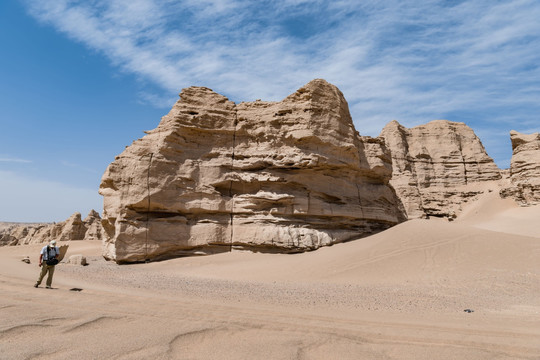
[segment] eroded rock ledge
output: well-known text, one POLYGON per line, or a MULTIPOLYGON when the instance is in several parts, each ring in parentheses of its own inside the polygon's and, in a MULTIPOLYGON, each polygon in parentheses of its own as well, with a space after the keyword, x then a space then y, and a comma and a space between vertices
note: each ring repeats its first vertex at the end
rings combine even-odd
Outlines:
POLYGON ((406 219, 392 187, 388 185, 392 172, 390 155, 382 140, 363 137, 354 129, 346 101, 338 88, 318 78, 280 102, 259 101, 236 104, 207 88, 191 87, 183 90, 178 101, 155 129, 131 145, 110 164, 102 178, 100 192, 104 197, 103 225, 107 236, 104 242, 104 256, 117 262, 134 262, 195 254, 209 254, 237 248, 265 251, 293 252, 304 251, 373 234, 406 219))

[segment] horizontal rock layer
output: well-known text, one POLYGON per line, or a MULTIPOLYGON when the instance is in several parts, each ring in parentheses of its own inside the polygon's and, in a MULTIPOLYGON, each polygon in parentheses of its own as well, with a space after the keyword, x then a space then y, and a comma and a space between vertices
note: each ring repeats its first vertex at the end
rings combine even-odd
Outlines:
POLYGON ((391 159, 383 141, 360 136, 354 128, 345 99, 337 88, 323 80, 314 80, 280 102, 259 101, 236 104, 207 88, 193 87, 183 90, 178 101, 156 128, 127 148, 108 168, 103 176, 100 191, 104 198, 103 224, 106 234, 104 257, 120 262, 132 262, 194 254, 205 254, 229 250, 233 247, 264 251, 294 252, 309 250, 375 233, 405 219, 393 189, 387 184, 391 176, 391 159))

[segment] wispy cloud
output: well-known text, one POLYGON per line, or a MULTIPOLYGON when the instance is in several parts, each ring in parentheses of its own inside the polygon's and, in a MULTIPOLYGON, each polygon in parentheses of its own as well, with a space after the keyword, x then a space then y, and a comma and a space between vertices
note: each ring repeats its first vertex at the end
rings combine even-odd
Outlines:
POLYGON ((23 159, 15 157, 0 155, 0 162, 13 163, 32 163, 32 161, 31 160, 23 159))
POLYGON ((236 101, 256 99, 279 100, 312 78, 322 77, 339 86, 348 100, 358 130, 363 134, 376 135, 389 120, 396 119, 409 127, 438 118, 465 121, 474 128, 500 127, 506 135, 512 127, 540 131, 540 6, 537 0, 518 0, 509 2, 428 0, 424 1, 315 1, 293 0, 275 2, 239 0, 167 1, 135 0, 55 1, 25 0, 29 11, 34 17, 54 27, 71 38, 108 57, 113 64, 161 87, 163 94, 143 93, 140 98, 164 107, 163 99, 171 99, 181 88, 193 85, 208 86, 236 101))

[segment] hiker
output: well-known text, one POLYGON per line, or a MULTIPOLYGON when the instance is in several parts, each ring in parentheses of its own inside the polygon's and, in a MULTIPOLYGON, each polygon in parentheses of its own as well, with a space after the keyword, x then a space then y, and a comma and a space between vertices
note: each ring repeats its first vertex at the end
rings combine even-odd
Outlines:
POLYGON ((52 240, 49 245, 42 248, 39 259, 39 266, 41 267, 41 271, 38 279, 34 287, 38 287, 45 276, 48 273, 46 284, 46 288, 50 289, 52 284, 52 280, 55 268, 55 266, 58 262, 58 258, 60 253, 59 249, 56 245, 56 241, 52 240))

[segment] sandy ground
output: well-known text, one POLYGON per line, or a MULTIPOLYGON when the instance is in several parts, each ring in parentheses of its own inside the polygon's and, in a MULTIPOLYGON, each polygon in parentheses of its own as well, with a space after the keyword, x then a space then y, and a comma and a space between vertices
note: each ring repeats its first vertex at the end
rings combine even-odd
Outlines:
POLYGON ((52 290, 32 287, 39 272, 37 261, 40 245, 0 247, 0 359, 349 359, 540 359, 540 207, 521 208, 512 203, 490 195, 466 210, 458 221, 422 220, 410 221, 371 237, 302 254, 289 255, 236 252, 211 256, 184 258, 145 264, 119 266, 101 259, 99 242, 71 242, 67 255, 84 254, 90 263, 86 267, 61 263, 57 267, 52 290), (31 265, 19 261, 27 255, 32 258, 31 265))

